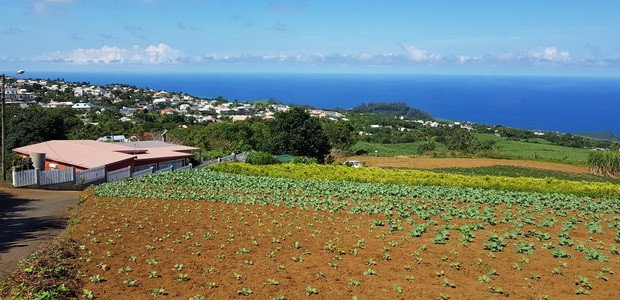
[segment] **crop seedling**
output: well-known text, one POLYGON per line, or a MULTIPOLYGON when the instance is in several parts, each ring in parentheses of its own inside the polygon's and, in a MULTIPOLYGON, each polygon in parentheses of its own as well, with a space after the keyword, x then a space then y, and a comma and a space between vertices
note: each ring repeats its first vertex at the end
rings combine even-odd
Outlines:
POLYGON ((456 284, 453 283, 448 280, 448 278, 444 278, 443 281, 443 286, 446 287, 452 288, 456 288, 456 284))
POLYGON ((246 287, 239 289, 237 292, 238 295, 244 296, 248 296, 252 294, 253 292, 254 291, 250 288, 244 288, 246 287))
POLYGON ((313 287, 309 285, 305 288, 305 291, 306 295, 310 296, 311 295, 317 294, 319 293, 316 288, 313 287))

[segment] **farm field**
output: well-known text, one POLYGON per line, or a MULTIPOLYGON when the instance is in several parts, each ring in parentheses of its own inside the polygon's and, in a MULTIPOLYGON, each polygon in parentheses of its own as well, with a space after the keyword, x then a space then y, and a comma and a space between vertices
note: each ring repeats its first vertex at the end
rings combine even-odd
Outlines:
POLYGON ((68 235, 80 245, 77 258, 86 293, 101 299, 136 298, 221 299, 372 299, 476 299, 480 298, 559 299, 588 295, 594 299, 612 299, 620 297, 620 283, 614 272, 620 269, 620 215, 620 202, 616 199, 595 199, 578 196, 430 186, 412 186, 320 180, 299 180, 230 174, 206 170, 192 170, 159 174, 100 186, 80 206, 68 235))
POLYGON ((339 180, 372 183, 395 184, 410 186, 434 186, 478 188, 511 191, 534 192, 568 194, 595 197, 620 198, 620 185, 609 182, 591 182, 579 180, 563 180, 552 178, 543 178, 466 175, 441 173, 421 170, 405 169, 394 169, 388 170, 376 168, 361 168, 357 169, 344 166, 318 165, 319 164, 301 165, 285 164, 262 166, 238 163, 230 163, 211 166, 210 169, 231 173, 249 175, 266 176, 274 178, 310 179, 321 180, 339 180))
POLYGON ((514 166, 547 170, 551 170, 570 173, 585 174, 589 173, 588 167, 556 163, 525 160, 491 159, 492 158, 424 158, 402 157, 385 157, 363 156, 355 156, 353 157, 348 157, 342 160, 359 160, 365 162, 367 166, 383 168, 404 168, 427 169, 452 168, 475 168, 493 166, 514 166))
MULTIPOLYGON (((518 141, 514 141, 499 137, 487 134, 476 134, 476 138, 482 141, 491 140, 496 142, 494 151, 483 151, 474 155, 483 157, 516 160, 525 160, 547 162, 551 162, 581 166, 585 166, 587 162, 589 150, 585 149, 572 148, 553 145, 542 143, 533 143, 518 141)), ((423 142, 402 143, 388 144, 359 142, 351 148, 353 152, 366 152, 368 156, 385 157, 390 157, 403 156, 416 157, 421 156, 417 149, 423 142)), ((449 156, 448 149, 442 143, 436 143, 436 151, 438 156, 449 156)))

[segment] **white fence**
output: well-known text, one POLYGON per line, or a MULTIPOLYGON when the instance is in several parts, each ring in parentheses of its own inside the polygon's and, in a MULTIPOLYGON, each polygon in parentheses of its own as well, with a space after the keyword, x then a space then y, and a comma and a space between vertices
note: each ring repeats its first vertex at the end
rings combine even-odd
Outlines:
POLYGON ((85 184, 89 183, 106 178, 106 173, 105 166, 101 166, 101 167, 94 168, 86 170, 81 172, 77 172, 75 175, 75 182, 79 184, 85 184))
POLYGON ((175 170, 173 171, 178 171, 183 170, 192 169, 192 165, 191 163, 183 167, 173 169, 175 170))
POLYGON ((13 171, 13 186, 18 187, 28 186, 32 185, 36 185, 38 181, 37 179, 38 175, 38 170, 27 170, 18 172, 13 171))
POLYGON ((160 169, 155 172, 153 167, 132 173, 132 168, 128 167, 114 171, 106 172, 105 166, 94 168, 79 172, 75 172, 74 167, 47 171, 33 170, 13 171, 13 186, 17 187, 34 186, 42 186, 65 183, 84 184, 100 181, 110 182, 130 178, 136 178, 156 173, 191 169, 194 168, 202 168, 223 162, 238 161, 244 161, 247 157, 247 153, 235 154, 218 159, 206 162, 198 166, 194 167, 190 164, 186 166, 182 166, 182 161, 174 161, 168 164, 160 164, 160 169), (167 166, 162 169, 161 166, 167 166))
POLYGON ((131 167, 126 167, 118 170, 112 171, 111 171, 107 173, 106 181, 109 182, 117 181, 131 177, 131 167))
POLYGON ((134 172, 131 176, 133 178, 137 178, 148 175, 153 174, 153 167, 147 168, 149 169, 134 172))
POLYGON ((204 163, 200 165, 195 167, 196 168, 203 168, 220 163, 225 162, 238 161, 242 161, 243 163, 246 159, 248 154, 249 153, 246 152, 238 154, 234 154, 224 157, 209 161, 205 162, 204 163))
POLYGON ((155 174, 160 173, 171 171, 172 171, 174 167, 171 164, 171 166, 161 169, 158 170, 154 172, 155 174))
POLYGON ((45 186, 46 185, 63 183, 70 182, 74 182, 74 174, 75 170, 72 166, 71 168, 59 169, 52 170, 46 171, 40 171, 40 181, 39 185, 45 186))

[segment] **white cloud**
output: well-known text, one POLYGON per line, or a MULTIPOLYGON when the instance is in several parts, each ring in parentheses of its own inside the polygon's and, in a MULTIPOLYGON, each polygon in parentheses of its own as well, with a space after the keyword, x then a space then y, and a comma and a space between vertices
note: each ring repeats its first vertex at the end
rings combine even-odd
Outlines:
POLYGON ((127 54, 127 50, 122 49, 117 47, 108 46, 104 46, 100 49, 80 49, 74 50, 70 59, 72 62, 81 64, 86 63, 103 63, 124 62, 126 58, 127 54))
POLYGON ((136 45, 129 49, 122 48, 115 46, 104 46, 98 49, 77 49, 68 54, 58 53, 58 52, 46 54, 36 59, 40 61, 57 62, 70 62, 78 64, 100 64, 123 63, 161 64, 164 63, 175 63, 182 58, 182 52, 161 42, 159 45, 150 45, 145 48, 136 45))
POLYGON ((157 64, 160 63, 174 63, 177 59, 181 57, 181 53, 179 50, 171 48, 171 47, 161 42, 158 46, 153 45, 149 45, 144 51, 148 62, 157 64))
POLYGON ((429 62, 438 61, 442 58, 438 55, 437 55, 430 53, 426 50, 410 45, 402 45, 403 49, 409 54, 409 57, 412 61, 417 62, 429 62))
POLYGON ((63 12, 61 5, 77 2, 77 0, 43 0, 34 2, 31 9, 33 14, 40 16, 48 17, 57 15, 63 12))
POLYGON ((570 52, 566 51, 561 51, 554 47, 548 47, 524 52, 510 52, 501 54, 494 56, 488 56, 488 60, 494 62, 510 63, 531 64, 535 65, 544 64, 563 64, 574 63, 571 57, 570 52))
POLYGON ((540 61, 559 62, 567 62, 571 60, 569 51, 558 51, 556 47, 548 47, 544 49, 532 52, 531 57, 535 59, 540 61))
POLYGON ((359 54, 358 59, 361 61, 369 61, 373 59, 375 57, 371 54, 366 52, 359 54))
POLYGON ((44 16, 51 16, 56 14, 60 11, 58 9, 50 8, 46 3, 42 2, 37 2, 33 4, 32 11, 35 15, 44 16))
POLYGON ((400 52, 393 53, 387 52, 381 53, 361 51, 355 54, 334 52, 330 53, 273 53, 232 55, 225 53, 202 54, 198 53, 186 54, 164 43, 143 46, 139 45, 125 48, 108 44, 100 48, 92 48, 78 49, 67 52, 56 52, 48 53, 32 59, 24 58, 0 58, 5 61, 34 61, 52 63, 96 64, 142 64, 147 65, 170 64, 189 64, 198 65, 221 64, 294 65, 353 66, 382 66, 417 67, 425 64, 435 66, 463 68, 470 66, 481 67, 479 66, 509 67, 514 66, 535 68, 541 66, 601 66, 616 67, 620 65, 620 56, 600 58, 584 58, 576 59, 572 57, 569 51, 559 49, 553 46, 496 54, 485 54, 481 55, 460 53, 441 55, 410 45, 402 45, 400 52))

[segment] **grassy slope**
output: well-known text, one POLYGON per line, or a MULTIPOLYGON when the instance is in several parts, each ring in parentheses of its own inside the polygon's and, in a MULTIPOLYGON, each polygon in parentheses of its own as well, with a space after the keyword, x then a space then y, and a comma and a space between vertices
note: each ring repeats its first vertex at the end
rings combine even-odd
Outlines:
POLYGON ((579 165, 586 165, 589 151, 588 149, 581 149, 558 146, 553 145, 530 143, 516 141, 502 140, 496 143, 496 146, 500 154, 507 157, 517 159, 535 160, 540 161, 556 162, 579 165))
MULTIPOLYGON (((513 141, 487 134, 476 134, 476 138, 482 140, 492 140, 496 141, 495 146, 496 150, 474 154, 475 156, 508 159, 520 159, 562 163, 578 165, 586 165, 589 149, 580 149, 551 145, 541 140, 536 143, 513 141)), ((422 142, 391 144, 387 144, 359 142, 352 149, 353 153, 359 150, 366 150, 369 155, 374 155, 383 157, 400 156, 418 156, 417 149, 422 142)), ((437 143, 437 147, 436 151, 439 156, 447 156, 447 150, 444 145, 437 143)))

